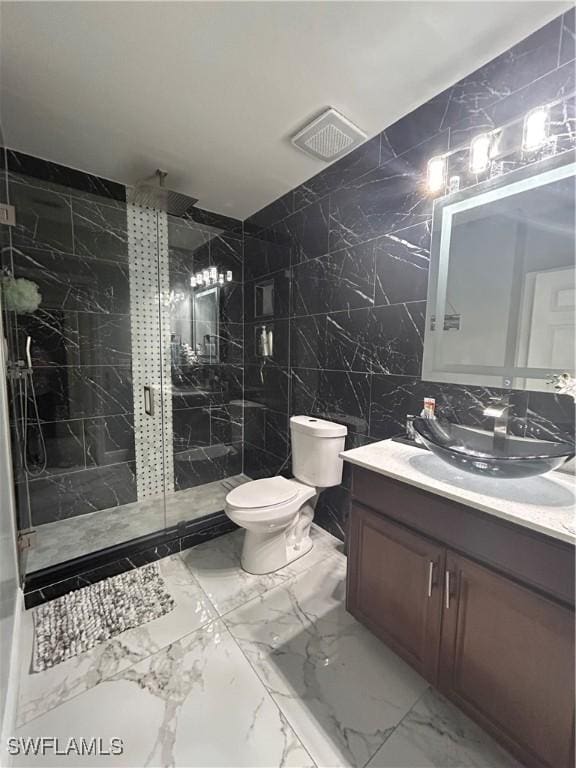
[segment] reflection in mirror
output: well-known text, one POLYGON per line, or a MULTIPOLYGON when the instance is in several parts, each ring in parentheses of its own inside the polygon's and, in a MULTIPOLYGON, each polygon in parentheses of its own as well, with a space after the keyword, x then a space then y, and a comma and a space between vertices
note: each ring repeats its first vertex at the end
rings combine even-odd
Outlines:
POLYGON ((212 287, 194 293, 194 310, 193 325, 194 349, 199 357, 204 361, 213 363, 219 361, 219 289, 216 285, 212 287))
POLYGON ((575 208, 574 179, 576 164, 556 161, 537 172, 534 167, 510 174, 497 182, 492 181, 436 203, 434 213, 430 279, 422 378, 429 380, 519 389, 553 391, 552 376, 567 372, 573 375, 575 364, 575 237, 574 230, 575 208))

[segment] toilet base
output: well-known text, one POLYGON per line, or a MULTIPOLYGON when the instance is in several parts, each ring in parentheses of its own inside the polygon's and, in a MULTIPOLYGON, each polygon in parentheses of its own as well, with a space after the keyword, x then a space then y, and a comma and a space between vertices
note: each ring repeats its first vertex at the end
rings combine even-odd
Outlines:
POLYGON ((289 543, 286 530, 264 533, 247 530, 245 532, 241 560, 242 568, 249 573, 256 575, 261 575, 277 571, 309 552, 314 546, 308 532, 299 543, 289 543))

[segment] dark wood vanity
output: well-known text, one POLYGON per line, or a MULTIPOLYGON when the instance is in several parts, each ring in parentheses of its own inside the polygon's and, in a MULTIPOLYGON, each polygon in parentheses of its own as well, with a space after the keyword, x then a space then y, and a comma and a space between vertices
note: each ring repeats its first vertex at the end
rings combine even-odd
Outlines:
POLYGON ((528 766, 564 768, 574 765, 574 546, 369 470, 354 465, 348 555, 347 609, 358 619, 528 766))

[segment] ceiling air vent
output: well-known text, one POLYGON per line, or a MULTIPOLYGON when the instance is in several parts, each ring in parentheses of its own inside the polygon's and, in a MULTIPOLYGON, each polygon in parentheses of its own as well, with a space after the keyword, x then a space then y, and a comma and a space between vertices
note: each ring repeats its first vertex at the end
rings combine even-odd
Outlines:
POLYGON ((292 143, 307 154, 324 161, 336 160, 364 142, 367 137, 365 133, 335 109, 330 108, 323 113, 292 137, 292 143))

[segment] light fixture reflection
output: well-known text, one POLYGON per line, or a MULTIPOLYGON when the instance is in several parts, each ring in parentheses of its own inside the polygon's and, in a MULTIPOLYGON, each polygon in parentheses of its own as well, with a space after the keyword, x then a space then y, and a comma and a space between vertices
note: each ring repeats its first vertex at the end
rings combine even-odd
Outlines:
POLYGON ((547 143, 549 131, 549 111, 547 107, 539 107, 527 113, 524 120, 523 137, 523 149, 526 151, 535 151, 547 143))
POLYGON ((460 176, 455 175, 450 177, 448 185, 448 190, 451 195, 459 191, 460 185, 460 176))
POLYGON ((443 156, 438 156, 429 160, 427 168, 427 188, 430 193, 435 193, 443 190, 445 186, 446 168, 446 158, 443 156))
POLYGON ((231 269, 222 273, 216 265, 203 270, 190 277, 190 284, 192 288, 216 285, 224 285, 225 282, 231 282, 233 279, 233 273, 231 269))
POLYGON ((487 169, 490 161, 490 154, 491 138, 490 134, 480 134, 473 139, 470 146, 470 171, 474 174, 481 174, 487 169))

